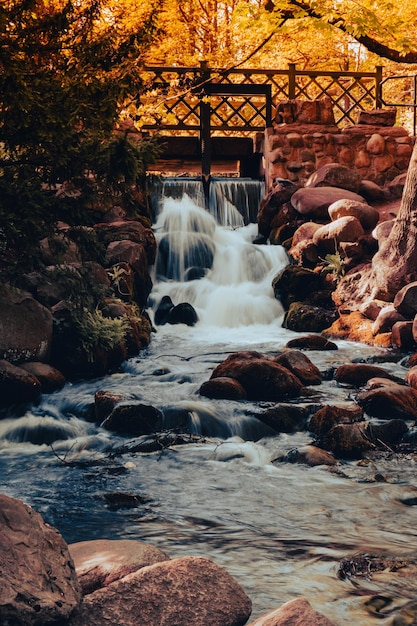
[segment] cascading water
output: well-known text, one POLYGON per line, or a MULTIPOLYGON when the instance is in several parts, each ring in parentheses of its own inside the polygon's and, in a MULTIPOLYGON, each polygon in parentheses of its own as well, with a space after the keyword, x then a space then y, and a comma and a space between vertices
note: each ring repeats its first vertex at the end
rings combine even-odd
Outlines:
MULTIPOLYGON (((377 578, 363 577, 352 582, 337 578, 339 560, 363 552, 413 560, 417 546, 414 507, 402 503, 415 501, 415 459, 383 458, 367 465, 345 462, 332 472, 324 468, 271 462, 293 448, 312 442, 308 431, 277 434, 257 420, 258 403, 202 399, 198 390, 216 365, 234 350, 250 349, 272 354, 283 348, 292 334, 281 327, 282 309, 272 294, 271 279, 287 261, 283 248, 251 244, 257 226, 230 227, 230 217, 222 224, 188 197, 170 197, 162 205, 154 228, 160 245, 151 304, 154 311, 164 295, 169 295, 174 303, 189 302, 195 307, 200 321, 192 328, 183 324, 158 326, 148 350, 125 363, 121 371, 101 379, 66 385, 62 390, 43 397, 38 406, 0 421, 0 462, 1 490, 34 506, 70 542, 101 538, 136 539, 154 544, 171 556, 204 555, 223 566, 238 580, 253 601, 252 619, 301 594, 338 626, 393 625, 391 613, 415 599, 415 577, 406 569, 377 578), (161 429, 181 428, 188 445, 176 445, 151 453, 139 453, 141 438, 126 438, 106 430, 92 420, 95 393, 106 389, 124 397, 126 401, 152 405, 161 411, 161 429), (140 497, 134 508, 110 506, 108 493, 129 493, 140 497), (387 610, 377 611, 371 599, 386 599, 387 610)), ((310 358, 323 372, 352 360, 384 351, 340 341, 338 351, 309 353, 310 358)), ((324 404, 348 402, 351 391, 325 379, 305 402, 324 404)), ((388 362, 385 366, 393 375, 404 376, 401 365, 388 362)))
MULTIPOLYGON (((154 229, 158 240, 158 254, 156 264, 156 284, 151 297, 156 304, 168 294, 175 304, 186 301, 194 306, 202 325, 223 328, 233 328, 278 322, 282 317, 282 306, 273 298, 272 277, 289 262, 284 248, 276 246, 255 246, 251 242, 256 233, 256 225, 252 224, 240 229, 231 230, 218 223, 209 213, 195 204, 187 195, 182 200, 166 199, 154 229)), ((240 214, 234 209, 234 214, 240 214)))

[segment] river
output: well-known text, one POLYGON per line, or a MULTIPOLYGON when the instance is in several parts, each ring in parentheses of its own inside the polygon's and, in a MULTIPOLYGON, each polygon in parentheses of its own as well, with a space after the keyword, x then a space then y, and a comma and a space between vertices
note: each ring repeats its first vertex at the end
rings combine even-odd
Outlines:
MULTIPOLYGON (((416 510, 417 483, 414 458, 391 455, 371 463, 341 462, 336 470, 271 461, 288 451, 313 440, 309 432, 274 435, 254 417, 257 403, 211 400, 199 396, 198 389, 218 363, 235 350, 251 349, 270 354, 278 353, 295 334, 282 328, 282 306, 273 298, 271 279, 288 260, 282 247, 252 245, 257 226, 231 223, 220 226, 187 198, 167 201, 154 227, 159 242, 173 231, 175 275, 163 278, 165 260, 157 264, 150 304, 150 315, 165 294, 176 303, 186 301, 194 305, 200 320, 194 327, 166 325, 158 327, 147 350, 123 364, 121 371, 100 379, 66 384, 62 390, 43 396, 40 403, 22 415, 0 420, 0 473, 3 493, 24 500, 60 531, 68 543, 98 538, 135 539, 151 543, 173 556, 204 555, 229 570, 253 601, 252 619, 299 595, 306 596, 312 605, 340 626, 377 624, 389 625, 397 609, 416 597, 415 577, 407 569, 342 580, 338 575, 340 560, 364 554, 413 560, 417 549, 416 510), (110 390, 164 411, 166 429, 175 426, 176 415, 187 416, 187 429, 192 442, 145 454, 130 451, 136 442, 107 431, 88 420, 97 390, 110 390), (204 258, 213 251, 213 267, 199 279, 184 280, 191 255, 180 256, 198 231, 203 240, 204 258), (137 496, 134 507, 130 498, 123 507, 113 499, 115 493, 137 496), (388 607, 373 615, 374 596, 381 596, 388 607)), ((307 353, 322 372, 349 361, 384 355, 381 349, 339 341, 337 351, 307 353)), ((352 391, 329 380, 314 388, 314 395, 305 401, 313 404, 349 402, 352 391)), ((383 366, 401 377, 406 374, 401 364, 388 361, 383 366)))

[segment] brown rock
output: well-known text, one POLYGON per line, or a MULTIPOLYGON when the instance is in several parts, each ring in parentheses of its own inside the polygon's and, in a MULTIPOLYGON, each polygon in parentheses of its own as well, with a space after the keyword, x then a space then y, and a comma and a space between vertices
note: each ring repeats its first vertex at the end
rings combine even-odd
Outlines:
POLYGON ((107 587, 85 596, 81 611, 71 622, 71 626, 102 626, 106 623, 116 626, 172 626, 176 625, 199 626, 244 626, 251 612, 251 602, 243 590, 225 569, 202 557, 182 557, 153 564, 112 583, 107 587))
POLYGON ((385 302, 377 300, 372 300, 364 302, 361 306, 359 310, 361 314, 362 314, 369 319, 375 321, 379 314, 381 310, 386 304, 385 302))
POLYGON ((334 253, 338 244, 341 242, 355 242, 362 236, 365 234, 360 222, 356 217, 350 216, 340 217, 340 218, 321 227, 313 234, 313 243, 318 246, 319 252, 328 253, 334 253))
POLYGON ((159 410, 152 406, 138 403, 139 404, 121 404, 116 406, 108 417, 104 421, 100 426, 106 429, 123 435, 132 436, 138 436, 153 433, 157 431, 161 424, 162 414, 159 410))
POLYGON ((96 590, 107 586, 133 572, 157 562, 169 560, 166 554, 157 548, 144 542, 132 540, 93 540, 75 543, 68 546, 71 557, 74 563, 78 579, 81 585, 83 595, 89 594, 96 590))
POLYGON ((314 365, 308 357, 298 350, 287 350, 275 358, 274 360, 285 367, 298 377, 304 385, 316 385, 320 384, 322 380, 322 376, 319 369, 314 365))
POLYGON ((348 190, 357 193, 361 182, 361 177, 355 169, 344 166, 337 163, 329 163, 320 168, 312 174, 305 184, 306 188, 315 187, 334 187, 348 190))
POLYGON ((299 431, 304 429, 308 416, 308 410, 304 407, 287 403, 277 403, 264 410, 257 411, 254 413, 254 417, 274 430, 281 433, 285 432, 287 433, 299 431))
POLYGON ((313 609, 306 598, 301 597, 290 601, 286 603, 279 608, 273 611, 267 613, 248 625, 249 626, 337 626, 324 616, 313 609))
POLYGON ((285 462, 305 464, 312 467, 314 466, 325 465, 333 466, 337 464, 337 461, 333 454, 313 445, 306 445, 288 452, 281 461, 285 462))
POLYGON ((314 335, 309 335, 295 338, 288 341, 286 345, 287 348, 297 348, 307 350, 318 350, 322 351, 329 350, 337 350, 338 348, 337 344, 331 341, 325 337, 317 334, 312 334, 314 335))
POLYGON ((321 226, 315 222, 311 222, 309 221, 299 226, 295 232, 292 238, 292 245, 294 246, 298 244, 307 240, 312 240, 314 233, 321 226))
POLYGON ((125 399, 123 396, 110 390, 100 390, 95 393, 94 402, 94 408, 96 421, 101 424, 111 413, 116 406, 125 399))
POLYGON ((243 400, 247 398, 246 390, 242 386, 236 379, 228 377, 216 377, 218 378, 210 379, 202 384, 199 391, 200 395, 210 398, 234 400, 243 400))
POLYGON ((367 390, 358 393, 356 400, 362 406, 364 410, 369 416, 384 419, 398 418, 403 419, 417 419, 417 390, 405 385, 396 384, 391 381, 386 385, 367 390))
POLYGON ((337 406, 331 405, 325 405, 311 416, 308 427, 308 430, 318 435, 322 435, 329 431, 334 426, 341 423, 345 424, 350 423, 364 421, 363 413, 363 409, 355 403, 350 405, 337 406))
POLYGON ((308 268, 314 268, 318 264, 319 258, 318 247, 311 241, 304 240, 295 245, 290 248, 288 252, 289 256, 293 258, 297 263, 303 267, 308 268))
POLYGON ((357 341, 363 343, 385 347, 391 347, 391 337, 390 333, 382 334, 374 336, 372 332, 372 321, 363 316, 359 311, 353 311, 346 314, 341 314, 339 318, 327 329, 322 332, 326 337, 343 339, 351 341, 357 341))
POLYGON ((244 389, 249 399, 258 400, 279 400, 288 396, 293 397, 298 396, 303 388, 301 381, 291 372, 271 359, 256 352, 239 352, 231 355, 216 367, 212 374, 211 379, 222 377, 235 378, 244 389))
POLYGON ((385 140, 383 136, 377 133, 375 133, 368 139, 366 147, 367 151, 372 155, 382 155, 385 150, 385 140))
POLYGON ((20 367, 37 378, 41 385, 41 389, 42 393, 51 393, 63 387, 66 381, 64 376, 60 371, 48 364, 37 362, 27 362, 21 364, 20 367))
POLYGON ((48 358, 51 346, 53 325, 52 316, 49 310, 38 302, 28 294, 16 289, 10 289, 3 285, 0 296, 0 358, 5 359, 15 364, 30 360, 44 361, 48 358))
POLYGON ((335 202, 329 206, 328 210, 331 220, 335 221, 341 217, 352 216, 357 218, 365 231, 371 230, 375 227, 379 220, 379 214, 378 210, 364 202, 358 202, 344 199, 335 202))
POLYGON ((102 242, 108 245, 109 243, 124 240, 129 240, 135 243, 142 244, 146 252, 147 260, 149 265, 154 264, 156 255, 157 246, 155 237, 151 229, 146 227, 140 221, 126 221, 122 220, 116 222, 95 224, 94 229, 102 242))
POLYGON ((413 282, 406 285, 395 295, 393 304, 397 311, 407 319, 413 319, 417 314, 417 282, 413 282))
POLYGON ((344 384, 359 387, 365 384, 370 379, 376 377, 393 379, 393 376, 383 368, 375 365, 360 363, 352 363, 348 364, 345 364, 337 368, 334 375, 335 380, 340 384, 344 384))
POLYGON ((394 219, 390 219, 382 221, 378 224, 372 232, 372 236, 379 242, 381 242, 388 237, 391 231, 394 224, 394 219))
POLYGON ((376 109, 371 111, 359 110, 356 123, 359 125, 371 125, 387 127, 394 126, 396 119, 396 110, 392 108, 390 109, 376 109))
POLYGON ((413 322, 409 321, 398 321, 392 326, 391 333, 391 342, 393 347, 406 351, 412 349, 415 345, 416 341, 413 335, 413 322))
POLYGON ((339 424, 333 427, 318 440, 317 445, 334 454, 337 458, 350 459, 361 458, 364 452, 374 448, 366 434, 366 429, 368 422, 358 422, 360 423, 343 424, 339 424))
POLYGON ((67 546, 59 532, 44 522, 41 516, 31 508, 18 500, 0 494, 0 571, 1 575, 0 596, 0 620, 2 624, 32 626, 53 623, 63 623, 79 605, 81 600, 81 591, 67 546))
POLYGON ((417 390, 417 365, 413 365, 407 372, 406 377, 406 381, 409 386, 417 390))
POLYGON ((318 187, 314 188, 302 188, 295 192, 291 199, 291 203, 296 210, 301 214, 307 216, 311 219, 328 219, 328 207, 335 202, 342 199, 348 199, 360 202, 364 202, 364 198, 358 194, 353 192, 335 187, 318 187))
POLYGON ((390 332, 394 324, 400 321, 404 321, 404 317, 398 312, 392 304, 389 304, 381 308, 372 326, 372 331, 374 335, 381 333, 390 332))
POLYGON ((328 308, 310 305, 303 302, 292 302, 285 316, 282 327, 298 332, 321 332, 332 326, 335 320, 339 316, 338 311, 334 308, 328 308))
POLYGON ((0 407, 5 407, 9 405, 34 402, 38 399, 41 393, 41 385, 39 381, 35 376, 21 368, 14 365, 4 360, 0 360, 0 407))

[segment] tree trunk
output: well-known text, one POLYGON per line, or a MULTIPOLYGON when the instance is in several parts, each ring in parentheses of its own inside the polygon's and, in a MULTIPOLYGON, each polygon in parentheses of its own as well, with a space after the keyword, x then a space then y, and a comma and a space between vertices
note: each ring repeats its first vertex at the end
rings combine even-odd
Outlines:
POLYGON ((407 284, 417 280, 417 141, 413 150, 409 165, 400 208, 389 236, 381 242, 379 250, 372 259, 372 264, 353 274, 347 275, 340 283, 335 294, 335 301, 338 306, 348 305, 352 308, 358 308, 360 304, 369 299, 379 299, 390 303, 398 291, 407 284))
POLYGON ((416 141, 409 165, 400 208, 392 229, 387 239, 381 242, 380 248, 372 260, 372 266, 374 277, 371 286, 372 297, 391 301, 395 295, 405 284, 417 280, 417 143, 416 141))

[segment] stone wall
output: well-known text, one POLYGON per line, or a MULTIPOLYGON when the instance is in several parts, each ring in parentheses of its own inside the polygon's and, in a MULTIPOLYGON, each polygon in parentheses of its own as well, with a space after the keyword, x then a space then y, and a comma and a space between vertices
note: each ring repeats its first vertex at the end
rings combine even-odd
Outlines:
POLYGON ((383 187, 397 176, 407 171, 414 140, 403 127, 395 126, 396 109, 382 109, 369 112, 360 112, 356 125, 341 129, 336 126, 334 119, 331 100, 327 98, 314 101, 291 100, 280 103, 277 107, 273 123, 258 140, 262 144, 257 147, 263 155, 263 164, 267 189, 271 188, 276 178, 288 179, 297 184, 304 184, 311 174, 322 166, 329 163, 339 163, 350 168, 356 169, 363 179, 370 180, 383 187))

